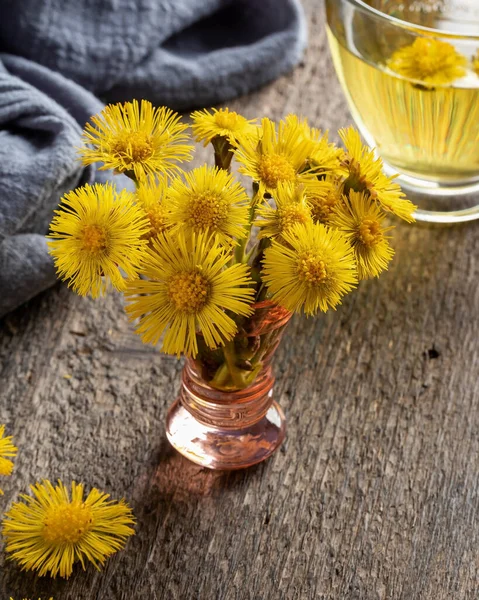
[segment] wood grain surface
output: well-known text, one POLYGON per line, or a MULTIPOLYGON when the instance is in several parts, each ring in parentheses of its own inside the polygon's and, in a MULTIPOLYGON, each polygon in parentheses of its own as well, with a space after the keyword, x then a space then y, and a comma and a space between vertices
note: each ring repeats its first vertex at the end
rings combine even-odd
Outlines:
MULTIPOLYGON (((190 464, 171 449, 165 438, 164 419, 178 387, 181 363, 139 343, 115 294, 98 301, 78 298, 60 284, 7 317, 0 323, 0 417, 20 448, 13 477, 2 481, 1 512, 31 483, 42 478, 82 481, 129 500, 138 520, 137 533, 124 551, 110 560, 103 572, 76 569, 70 581, 43 579, 23 573, 0 553, 0 599, 51 597, 55 600, 300 600, 476 600, 479 596, 479 411, 478 224, 434 229, 399 224, 395 232, 396 257, 389 271, 379 281, 365 282, 336 312, 316 319, 294 319, 276 361, 276 397, 287 414, 288 434, 283 450, 263 465, 233 474, 211 472, 190 464)), ((305 115, 317 126, 333 131, 352 122, 327 52, 322 2, 307 0, 311 44, 302 64, 291 74, 255 94, 229 104, 249 116, 264 115, 278 119, 290 111, 305 115)), ((201 163, 207 155, 200 149, 197 160, 201 163)))

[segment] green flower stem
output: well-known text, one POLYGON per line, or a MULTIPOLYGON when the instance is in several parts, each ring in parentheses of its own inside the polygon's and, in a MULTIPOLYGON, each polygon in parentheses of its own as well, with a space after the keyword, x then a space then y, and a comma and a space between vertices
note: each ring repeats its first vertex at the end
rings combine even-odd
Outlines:
POLYGON ((252 361, 250 361, 250 368, 244 370, 236 364, 238 358, 233 341, 226 343, 222 350, 226 361, 219 366, 213 378, 210 382, 211 386, 218 389, 222 389, 226 391, 231 391, 244 389, 253 383, 262 368, 261 358, 264 353, 266 342, 261 344, 260 348, 255 354, 252 361))
POLYGON ((124 175, 134 182, 136 188, 138 189, 139 185, 139 182, 137 178, 136 177, 134 170, 128 170, 121 173, 124 175))
POLYGON ((226 361, 218 367, 214 377, 211 381, 211 385, 214 387, 227 389, 228 388, 244 389, 248 384, 245 379, 243 371, 236 365, 237 357, 234 345, 234 341, 230 341, 225 344, 222 349, 226 361))
POLYGON ((231 164, 234 152, 234 150, 227 138, 221 136, 217 136, 211 140, 214 150, 215 166, 226 171, 230 172, 231 168, 231 164))
POLYGON ((267 297, 267 289, 262 280, 262 263, 264 255, 264 251, 271 245, 271 240, 268 238, 262 238, 254 247, 248 255, 248 263, 251 259, 251 271, 250 273, 251 277, 256 284, 256 302, 259 302, 267 297))
POLYGON ((212 387, 219 389, 228 389, 228 383, 231 379, 231 376, 226 362, 220 365, 217 370, 213 378, 210 383, 212 387))
MULTIPOLYGON (((262 357, 267 350, 271 334, 266 334, 265 339, 261 339, 260 346, 249 362, 248 368, 241 368, 237 363, 241 364, 241 359, 236 350, 234 340, 226 343, 222 348, 225 361, 218 366, 213 378, 210 382, 211 386, 220 389, 243 389, 252 384, 256 378, 262 367, 262 357)), ((267 294, 261 279, 261 263, 264 251, 270 243, 270 239, 262 239, 246 254, 246 248, 250 237, 256 214, 256 208, 260 199, 258 194, 259 188, 258 183, 253 183, 253 196, 250 203, 248 223, 245 229, 245 236, 239 240, 234 250, 234 262, 248 264, 251 260, 251 276, 258 288, 260 294, 267 294)), ((221 168, 225 168, 225 147, 222 141, 223 138, 217 137, 212 142, 215 149, 215 164, 221 168)), ((229 170, 231 160, 227 163, 229 170)))
POLYGON ((258 290, 257 295, 256 302, 260 302, 264 300, 271 299, 271 296, 269 291, 266 285, 262 282, 258 290))
POLYGON ((256 213, 256 208, 259 199, 258 194, 258 189, 259 187, 257 183, 253 183, 253 196, 250 204, 249 211, 248 224, 246 227, 245 236, 239 240, 238 244, 235 249, 235 259, 237 263, 247 263, 250 255, 246 255, 246 247, 251 235, 251 232, 255 217, 256 213))
POLYGON ((237 356, 234 345, 234 341, 229 341, 231 342, 226 342, 223 348, 223 353, 225 357, 225 363, 226 363, 233 382, 235 386, 241 388, 245 387, 244 382, 243 374, 241 370, 236 365, 237 356))

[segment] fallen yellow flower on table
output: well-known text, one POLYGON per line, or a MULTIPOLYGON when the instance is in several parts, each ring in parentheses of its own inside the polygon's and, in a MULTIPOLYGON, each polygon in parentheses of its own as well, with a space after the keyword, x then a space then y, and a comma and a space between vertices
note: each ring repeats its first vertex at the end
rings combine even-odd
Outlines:
MULTIPOLYGON (((17 449, 14 445, 12 441, 12 436, 4 436, 5 426, 1 424, 0 429, 0 475, 7 476, 11 475, 14 466, 12 461, 9 459, 17 456, 17 449)), ((0 488, 0 495, 3 495, 3 492, 0 488)))
POLYGON ((22 569, 37 572, 39 576, 51 575, 69 578, 72 572, 74 563, 79 561, 84 569, 86 561, 90 562, 98 569, 103 566, 107 558, 123 548, 128 537, 134 534, 132 526, 135 522, 131 509, 123 500, 117 502, 109 500, 109 495, 101 492, 94 487, 84 500, 84 485, 71 482, 71 493, 61 481, 54 487, 50 481, 45 480, 30 487, 33 497, 22 493, 20 502, 14 503, 3 519, 2 530, 5 541, 5 548, 9 559, 18 562, 22 569))

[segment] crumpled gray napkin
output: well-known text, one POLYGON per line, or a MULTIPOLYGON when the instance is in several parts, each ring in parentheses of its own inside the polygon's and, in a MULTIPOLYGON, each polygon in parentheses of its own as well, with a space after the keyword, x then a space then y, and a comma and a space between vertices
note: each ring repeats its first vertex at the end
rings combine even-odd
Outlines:
MULTIPOLYGON (((103 180, 110 175, 90 167, 81 167, 74 148, 80 145, 81 130, 90 116, 100 111, 105 103, 146 98, 158 105, 164 104, 178 110, 211 105, 251 91, 292 68, 299 60, 306 42, 304 15, 298 0, 91 0, 87 2, 75 0, 0 0, 0 317, 54 283, 56 278, 44 237, 54 209, 65 191, 87 182, 103 180)), ((114 176, 119 187, 126 184, 126 178, 114 176)))

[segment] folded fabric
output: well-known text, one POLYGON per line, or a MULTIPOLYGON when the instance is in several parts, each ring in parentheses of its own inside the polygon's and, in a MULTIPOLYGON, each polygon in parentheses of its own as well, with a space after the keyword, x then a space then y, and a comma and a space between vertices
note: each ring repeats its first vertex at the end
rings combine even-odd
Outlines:
MULTIPOLYGON (((251 91, 292 68, 299 60, 306 42, 304 19, 299 0, 91 0, 42 0, 35 2, 0 1, 0 227, 0 317, 55 282, 55 273, 43 239, 54 210, 64 192, 84 183, 106 178, 104 172, 82 167, 76 155, 82 128, 91 115, 101 110, 104 103, 143 98, 181 110, 211 105, 251 91)), ((116 177, 118 187, 125 184, 126 178, 116 177)))
MULTIPOLYGON (((47 250, 45 236, 55 208, 65 192, 79 185, 96 181, 103 172, 81 167, 75 150, 80 144, 81 128, 76 119, 84 123, 90 115, 102 109, 103 104, 87 91, 62 76, 21 58, 0 55, 0 317, 14 308, 55 283, 56 277, 52 262, 47 250), (22 78, 12 76, 7 68, 19 74, 22 78), (58 102, 64 103, 70 110, 63 108, 58 102)), ((124 187, 128 179, 116 175, 119 187, 124 187)))

